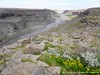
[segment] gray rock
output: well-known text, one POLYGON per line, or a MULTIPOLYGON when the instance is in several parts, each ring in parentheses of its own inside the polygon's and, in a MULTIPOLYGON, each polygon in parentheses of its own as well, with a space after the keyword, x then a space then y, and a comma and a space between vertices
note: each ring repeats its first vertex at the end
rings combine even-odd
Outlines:
POLYGON ((72 33, 71 37, 75 39, 80 39, 81 35, 78 33, 72 33))
POLYGON ((50 71, 55 75, 60 75, 60 72, 61 68, 56 66, 52 66, 47 69, 50 71))
POLYGON ((15 48, 19 46, 18 43, 14 43, 12 44, 3 46, 3 49, 11 49, 15 48))
POLYGON ((39 55, 31 55, 27 58, 35 62, 37 61, 37 59, 41 56, 39 55))
POLYGON ((0 73, 4 67, 4 65, 0 65, 0 73))
POLYGON ((44 42, 46 41, 42 41, 39 45, 38 43, 38 46, 42 51, 45 47, 45 43, 44 42))
POLYGON ((30 39, 29 38, 26 38, 18 40, 18 44, 19 43, 22 45, 20 46, 24 46, 30 43, 30 39))
POLYGON ((4 49, 3 53, 6 54, 11 55, 16 51, 9 49, 4 49))
POLYGON ((6 75, 31 75, 32 72, 34 68, 34 64, 30 63, 26 62, 28 63, 17 63, 17 64, 13 62, 11 62, 8 64, 7 65, 2 71, 1 74, 6 75))
POLYGON ((26 59, 31 60, 34 62, 38 61, 36 60, 41 56, 39 55, 35 55, 29 54, 25 54, 20 50, 16 52, 15 52, 13 56, 12 55, 12 60, 13 60, 20 63, 23 59, 24 59, 28 60, 26 59))
POLYGON ((57 67, 56 69, 53 73, 50 67, 48 71, 48 67, 49 67, 46 63, 39 61, 35 62, 37 63, 24 62, 26 63, 14 61, 14 59, 10 61, 9 61, 6 66, 5 68, 4 66, 4 68, 1 73, 1 74, 6 75, 57 75, 59 74, 54 74, 54 72, 57 72, 57 67), (49 70, 50 70, 50 71, 49 72, 49 70))
POLYGON ((32 46, 34 47, 29 47, 24 50, 25 55, 26 54, 30 54, 39 55, 40 54, 42 50, 40 48, 36 47, 32 46))
POLYGON ((3 54, 4 49, 2 48, 0 48, 0 54, 3 54))
POLYGON ((41 67, 37 67, 33 69, 33 73, 30 75, 55 75, 53 73, 48 70, 46 69, 48 68, 41 67))
POLYGON ((39 66, 45 67, 49 67, 49 65, 44 62, 40 61, 36 61, 36 64, 39 66))

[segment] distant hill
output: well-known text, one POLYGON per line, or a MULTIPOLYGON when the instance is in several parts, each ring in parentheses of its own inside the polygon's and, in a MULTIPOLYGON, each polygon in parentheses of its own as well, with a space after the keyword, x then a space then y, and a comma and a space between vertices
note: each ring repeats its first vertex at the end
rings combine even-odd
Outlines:
POLYGON ((100 27, 100 8, 91 8, 87 10, 79 15, 78 18, 81 18, 80 21, 84 26, 89 26, 96 27, 100 27))
POLYGON ((91 8, 84 11, 85 12, 80 12, 80 14, 75 18, 68 22, 67 25, 72 26, 70 25, 76 26, 76 24, 79 28, 79 26, 87 28, 88 27, 100 27, 100 8, 91 8))
POLYGON ((84 10, 80 9, 82 10, 66 10, 62 13, 64 14, 69 15, 78 15, 82 12, 84 12, 84 10))

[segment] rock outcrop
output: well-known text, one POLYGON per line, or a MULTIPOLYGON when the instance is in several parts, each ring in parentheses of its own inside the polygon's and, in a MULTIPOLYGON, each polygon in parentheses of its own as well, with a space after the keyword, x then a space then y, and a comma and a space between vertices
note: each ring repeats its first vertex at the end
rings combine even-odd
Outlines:
POLYGON ((88 27, 100 27, 100 8, 92 8, 85 10, 85 12, 81 12, 83 13, 79 14, 78 18, 80 18, 80 22, 81 22, 83 26, 88 27))
MULTIPOLYGON (((28 9, 0 9, 0 40, 1 42, 6 39, 13 36, 17 36, 27 32, 31 31, 32 28, 34 28, 33 31, 35 28, 33 27, 40 25, 45 25, 49 23, 51 23, 55 21, 55 17, 57 14, 57 13, 51 10, 45 9, 39 9, 41 10, 35 9, 34 10, 28 9)), ((41 26, 40 30, 42 28, 41 26)))
MULTIPOLYGON (((19 43, 15 43, 17 44, 14 43, 10 45, 4 46, 2 47, 4 48, 0 48, 0 75, 60 75, 60 71, 62 69, 58 66, 50 66, 44 62, 40 61, 40 59, 39 59, 43 51, 42 49, 41 51, 41 47, 43 47, 43 50, 45 46, 44 46, 40 44, 35 44, 32 40, 31 43, 30 43, 25 42, 27 43, 23 46, 22 44, 20 45, 18 45, 19 43)), ((24 43, 23 42, 24 40, 20 42, 21 43, 24 43)), ((45 44, 46 43, 42 42, 43 43, 45 44)), ((35 36, 34 38, 36 39, 35 36)))
POLYGON ((84 12, 84 10, 66 10, 62 13, 68 15, 78 15, 82 12, 84 12))

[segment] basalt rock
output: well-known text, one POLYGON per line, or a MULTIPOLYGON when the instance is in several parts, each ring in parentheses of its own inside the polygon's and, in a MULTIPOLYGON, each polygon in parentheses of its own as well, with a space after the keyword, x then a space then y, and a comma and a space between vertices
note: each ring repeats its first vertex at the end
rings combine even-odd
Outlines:
POLYGON ((57 13, 51 10, 45 9, 38 9, 40 10, 36 9, 32 10, 33 9, 0 9, 0 42, 2 42, 4 40, 13 36, 17 36, 22 34, 29 31, 30 29, 27 28, 31 28, 38 25, 45 25, 49 23, 51 23, 55 21, 55 17, 57 14, 57 13), (25 32, 24 31, 25 29, 25 32))
POLYGON ((89 8, 91 9, 87 9, 84 13, 83 11, 78 17, 79 18, 81 18, 80 21, 81 22, 83 26, 88 27, 100 27, 100 8, 89 8))

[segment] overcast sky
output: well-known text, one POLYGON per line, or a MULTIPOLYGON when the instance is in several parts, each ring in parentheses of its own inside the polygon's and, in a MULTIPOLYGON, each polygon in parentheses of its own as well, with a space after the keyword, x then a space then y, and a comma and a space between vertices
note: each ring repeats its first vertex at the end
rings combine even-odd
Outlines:
POLYGON ((3 8, 31 8, 44 9, 44 8, 51 9, 60 9, 58 10, 67 9, 84 9, 94 7, 100 7, 100 0, 0 0, 0 7, 3 8))

